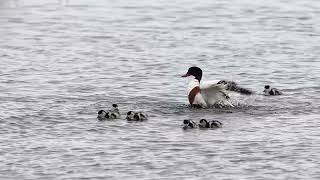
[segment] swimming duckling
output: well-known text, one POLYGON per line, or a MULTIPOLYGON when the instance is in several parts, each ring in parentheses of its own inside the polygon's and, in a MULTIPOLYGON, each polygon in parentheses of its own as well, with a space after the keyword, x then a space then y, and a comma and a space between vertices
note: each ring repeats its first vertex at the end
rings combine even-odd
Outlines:
POLYGON ((129 111, 127 114, 126 120, 127 119, 129 121, 143 121, 148 119, 148 115, 146 113, 142 112, 137 112, 129 111))
POLYGON ((192 129, 197 127, 196 123, 194 121, 190 120, 184 120, 183 123, 183 127, 181 127, 185 130, 188 129, 192 129))
POLYGON ((218 128, 222 127, 222 123, 218 121, 214 120, 208 122, 206 119, 201 119, 199 122, 199 128, 218 128))
POLYGON ((98 117, 96 117, 100 120, 107 119, 115 119, 117 118, 117 114, 113 112, 108 111, 107 113, 105 110, 99 110, 98 113, 98 117))
POLYGON ((275 88, 271 88, 270 85, 267 85, 263 88, 265 88, 263 92, 265 93, 263 94, 267 96, 272 95, 270 96, 281 95, 282 94, 279 90, 275 88))
POLYGON ((113 106, 113 109, 109 110, 110 111, 99 110, 98 113, 98 117, 96 117, 100 120, 109 119, 115 119, 120 118, 120 111, 119 113, 118 105, 116 104, 111 105, 113 106))
POLYGON ((113 109, 111 111, 119 112, 119 109, 117 104, 112 104, 113 109))

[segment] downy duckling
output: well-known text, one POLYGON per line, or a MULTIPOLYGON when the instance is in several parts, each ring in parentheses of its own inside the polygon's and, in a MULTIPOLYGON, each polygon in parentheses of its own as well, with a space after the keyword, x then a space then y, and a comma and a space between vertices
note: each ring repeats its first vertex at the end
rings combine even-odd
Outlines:
POLYGON ((272 95, 270 96, 281 95, 282 94, 279 90, 275 88, 271 88, 270 85, 267 85, 263 88, 265 88, 263 92, 265 93, 263 94, 267 96, 272 95))
POLYGON ((110 110, 109 111, 101 110, 98 111, 98 117, 96 117, 100 120, 111 119, 116 119, 120 118, 120 113, 118 107, 118 105, 117 104, 113 104, 112 107, 114 107, 110 110))
POLYGON ((184 129, 184 130, 196 128, 197 126, 195 122, 191 120, 185 120, 183 121, 183 125, 182 129, 184 129))
POLYGON ((126 119, 129 121, 143 121, 148 119, 148 115, 147 114, 143 112, 139 112, 129 111, 128 113, 127 111, 127 115, 126 119))
POLYGON ((222 127, 222 123, 218 121, 214 120, 208 122, 206 119, 201 119, 199 122, 199 128, 218 128, 222 127))

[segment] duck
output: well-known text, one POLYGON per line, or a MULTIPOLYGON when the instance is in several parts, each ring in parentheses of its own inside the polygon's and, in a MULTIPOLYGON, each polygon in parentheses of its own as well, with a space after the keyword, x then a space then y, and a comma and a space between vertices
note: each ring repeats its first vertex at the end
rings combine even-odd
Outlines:
POLYGON ((118 105, 117 104, 113 104, 112 107, 114 107, 110 110, 109 111, 101 110, 98 111, 98 116, 96 117, 100 120, 112 119, 116 119, 120 118, 120 113, 118 107, 118 105))
POLYGON ((223 80, 217 82, 215 81, 202 82, 202 71, 200 67, 193 66, 188 69, 187 73, 180 77, 191 77, 191 79, 188 88, 188 98, 189 102, 192 107, 205 108, 209 106, 219 104, 219 105, 228 106, 234 107, 228 94, 228 91, 232 91, 240 93, 240 94, 249 95, 253 94, 253 92, 247 89, 239 87, 235 82, 223 80))
POLYGON ((271 88, 270 85, 265 85, 264 90, 265 91, 263 91, 265 96, 271 96, 282 95, 282 91, 281 93, 278 89, 274 88, 271 88))
POLYGON ((139 112, 129 111, 128 110, 126 119, 129 121, 143 121, 148 119, 148 115, 146 113, 142 112, 139 112))
POLYGON ((183 121, 183 125, 182 129, 187 130, 188 129, 192 129, 197 127, 197 125, 194 121, 190 120, 185 120, 183 121))
POLYGON ((216 120, 208 121, 205 119, 201 119, 199 122, 198 126, 200 127, 198 128, 218 128, 222 127, 222 123, 216 120))

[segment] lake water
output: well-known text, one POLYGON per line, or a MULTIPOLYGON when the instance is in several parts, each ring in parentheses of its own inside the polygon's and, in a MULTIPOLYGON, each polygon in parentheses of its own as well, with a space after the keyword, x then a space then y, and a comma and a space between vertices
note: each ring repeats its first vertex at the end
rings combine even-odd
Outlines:
POLYGON ((169 0, 107 0, 56 1, 24 0, 2 0, 0 4, 0 119, 0 179, 173 179, 320 179, 320 80, 320 3, 315 0, 290 1, 286 0, 255 1, 243 0, 218 1, 192 0, 173 1, 169 0), (230 95, 237 107, 233 108, 189 109, 186 94, 187 80, 179 77, 195 64, 204 70, 204 80, 219 79, 232 80, 256 92, 253 96, 230 95), (201 118, 223 122, 223 128, 208 130, 181 130, 183 119, 197 120, 201 118), (112 103, 118 103, 123 119, 111 121, 97 121, 97 110, 110 108, 112 103), (124 119, 128 110, 143 110, 151 116, 147 122, 129 123, 124 119), (261 94, 266 83, 284 91, 282 96, 266 97, 261 94))

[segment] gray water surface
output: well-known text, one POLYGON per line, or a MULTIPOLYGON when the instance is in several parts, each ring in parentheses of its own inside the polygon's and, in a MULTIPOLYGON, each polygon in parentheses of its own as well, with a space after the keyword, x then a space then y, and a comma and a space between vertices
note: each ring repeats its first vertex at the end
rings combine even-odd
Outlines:
POLYGON ((220 1, 123 0, 39 1, 7 0, 0 3, 0 150, 0 179, 7 179, 256 179, 320 179, 320 119, 320 60, 320 3, 315 0, 290 1, 286 0, 257 1, 241 0, 220 1), (253 96, 230 95, 237 106, 233 108, 190 109, 187 105, 186 89, 187 80, 180 77, 192 65, 200 66, 204 72, 203 80, 222 79, 232 80, 256 92, 253 96), (183 119, 197 120, 201 118, 222 121, 223 129, 182 131, 181 126, 183 119), (96 119, 98 109, 109 109, 112 103, 118 103, 123 119, 101 122, 96 119), (149 114, 150 118, 147 122, 128 123, 124 118, 128 110, 142 110, 149 114), (266 84, 282 89, 284 96, 266 97, 260 94, 266 84))

